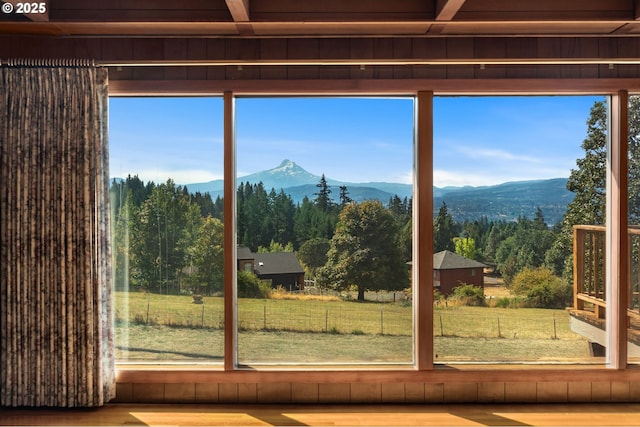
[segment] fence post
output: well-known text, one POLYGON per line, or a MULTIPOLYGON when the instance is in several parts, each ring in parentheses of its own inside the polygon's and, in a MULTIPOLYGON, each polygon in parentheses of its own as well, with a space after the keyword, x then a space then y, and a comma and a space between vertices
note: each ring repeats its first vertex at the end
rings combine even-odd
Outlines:
POLYGON ((267 328, 267 310, 266 306, 267 302, 268 301, 264 300, 263 311, 263 330, 266 330, 267 328))
POLYGON ((381 309, 380 313, 381 331, 381 335, 384 335, 384 324, 383 309, 381 309))

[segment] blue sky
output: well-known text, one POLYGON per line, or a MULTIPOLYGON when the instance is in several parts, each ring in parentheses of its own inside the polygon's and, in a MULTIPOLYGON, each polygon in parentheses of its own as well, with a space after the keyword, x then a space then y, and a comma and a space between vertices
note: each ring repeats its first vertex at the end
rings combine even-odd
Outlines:
POLYGON ((568 177, 571 169, 576 167, 576 159, 583 157, 584 153, 581 148, 587 129, 586 122, 594 102, 604 98, 595 96, 564 96, 560 97, 454 97, 436 98, 434 102, 434 181, 436 186, 487 185, 511 181, 568 177))
MULTIPOLYGON (((294 161, 311 173, 347 182, 385 181, 410 183, 413 160, 413 99, 407 98, 238 98, 236 104, 237 170, 239 176, 275 167, 285 158, 294 161)), ((486 185, 519 180, 567 177, 577 158, 583 155, 580 145, 586 134, 586 120, 594 102, 602 97, 436 97, 434 104, 434 180, 435 186, 486 185)), ((222 100, 218 98, 110 98, 110 163, 112 176, 121 177, 136 173, 144 180, 164 181, 169 177, 182 184, 222 178, 222 100)))

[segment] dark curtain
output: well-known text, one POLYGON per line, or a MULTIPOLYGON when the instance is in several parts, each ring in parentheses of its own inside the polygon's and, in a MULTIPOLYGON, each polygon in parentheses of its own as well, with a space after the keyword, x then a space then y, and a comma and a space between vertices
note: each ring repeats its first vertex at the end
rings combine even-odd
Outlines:
POLYGON ((19 406, 89 407, 103 405, 115 395, 115 388, 109 202, 108 190, 107 71, 88 63, 37 60, 33 61, 4 61, 0 69, 0 331, 0 406, 19 406))

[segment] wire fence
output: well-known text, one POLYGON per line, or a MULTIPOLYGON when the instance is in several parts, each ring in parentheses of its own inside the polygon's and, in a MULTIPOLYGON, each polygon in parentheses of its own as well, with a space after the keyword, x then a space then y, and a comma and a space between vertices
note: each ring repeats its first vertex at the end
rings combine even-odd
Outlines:
MULTIPOLYGON (((344 334, 364 334, 408 336, 413 335, 413 310, 411 306, 401 303, 368 303, 341 301, 320 301, 256 299, 239 299, 237 309, 238 329, 242 331, 287 331, 344 334)), ((540 339, 575 339, 577 335, 570 330, 568 313, 563 310, 489 308, 485 307, 457 307, 441 308, 435 307, 433 314, 433 333, 435 337, 529 338, 540 339)), ((177 327, 222 329, 224 325, 224 309, 221 298, 205 298, 202 304, 193 304, 191 298, 171 298, 130 301, 126 304, 118 304, 116 308, 116 319, 121 324, 148 325, 161 325, 177 327)))
POLYGON ((526 339, 577 339, 578 335, 571 331, 568 312, 561 310, 523 309, 478 308, 468 308, 462 311, 458 310, 434 310, 434 336, 439 337, 495 338, 526 339))
POLYGON ((295 304, 285 300, 263 300, 258 302, 248 300, 238 302, 238 329, 243 330, 276 330, 310 332, 366 334, 397 335, 412 336, 412 318, 411 309, 383 304, 372 305, 364 303, 329 303, 307 302, 295 304))

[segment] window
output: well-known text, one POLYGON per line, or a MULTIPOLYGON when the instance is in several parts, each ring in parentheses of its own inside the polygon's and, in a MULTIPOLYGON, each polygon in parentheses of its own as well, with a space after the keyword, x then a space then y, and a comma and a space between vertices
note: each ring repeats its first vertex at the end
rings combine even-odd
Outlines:
POLYGON ((499 362, 603 362, 592 355, 598 346, 595 335, 584 330, 589 324, 581 318, 586 312, 599 310, 597 304, 604 282, 603 270, 604 216, 607 116, 607 100, 602 97, 586 96, 478 97, 435 97, 434 102, 434 258, 444 250, 455 251, 460 257, 443 262, 434 312, 434 353, 436 362, 453 363, 464 361, 499 362), (574 258, 586 268, 596 267, 588 274, 594 280, 580 289, 589 303, 571 311, 565 309, 573 305, 574 283, 574 258), (573 253, 574 228, 587 227, 589 235, 577 253, 573 253), (585 139, 598 138, 597 160, 580 146, 585 139), (455 273, 457 268, 471 268, 470 273, 455 273), (602 230, 591 234, 595 224, 602 230), (601 174, 596 182, 593 178, 597 170, 601 174), (588 119, 594 126, 584 126, 588 119))
POLYGON ((220 363, 223 357, 222 224, 222 103, 220 98, 110 98, 110 153, 113 239, 116 295, 116 337, 117 359, 121 362, 156 361, 202 361, 220 363))
POLYGON ((237 221, 238 253, 253 257, 255 271, 238 276, 238 360, 241 365, 277 364, 369 364, 380 363, 409 364, 413 362, 412 308, 409 276, 411 256, 414 102, 411 98, 237 98, 236 117, 238 189, 237 221))
MULTIPOLYGON (((235 98, 236 198, 237 332, 237 358, 239 366, 284 365, 413 365, 416 354, 414 312, 433 314, 433 346, 435 363, 601 363, 607 333, 605 290, 606 228, 601 204, 605 198, 606 144, 589 153, 580 144, 592 138, 608 141, 608 99, 594 96, 536 97, 434 97, 434 307, 414 307, 411 269, 418 262, 413 255, 414 98, 291 98, 235 98), (372 247, 354 254, 348 243, 366 241, 351 228, 376 219, 385 226, 368 232, 394 249, 391 255, 366 258, 372 247), (595 160, 598 182, 579 183, 580 176, 595 177, 585 162, 595 160), (585 196, 597 194, 597 203, 588 198, 570 207, 582 187, 585 196), (377 282, 378 265, 395 274, 377 282), (590 315, 600 326, 584 329, 590 315), (360 276, 353 272, 361 259, 360 276), (573 275, 572 265, 582 266, 573 275), (573 191, 565 191, 570 179, 573 191)), ((117 302, 117 341, 119 361, 221 362, 224 354, 224 314, 222 284, 222 188, 222 100, 218 98, 113 98, 111 109, 111 159, 117 302), (130 112, 151 112, 142 118, 130 112)), ((628 308, 638 309, 633 297, 628 308)))

